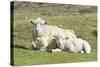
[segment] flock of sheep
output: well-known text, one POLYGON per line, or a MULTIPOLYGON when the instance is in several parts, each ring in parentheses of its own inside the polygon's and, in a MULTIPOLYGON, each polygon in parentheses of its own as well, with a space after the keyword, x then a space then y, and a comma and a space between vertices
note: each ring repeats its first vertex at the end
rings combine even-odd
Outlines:
POLYGON ((66 29, 68 30, 64 29, 60 28, 60 27, 48 25, 47 22, 40 17, 39 17, 35 20, 30 20, 30 23, 32 23, 32 43, 31 45, 33 49, 39 49, 41 51, 56 52, 60 52, 64 51, 67 52, 80 53, 84 53, 88 54, 91 53, 91 48, 90 44, 86 41, 80 38, 77 38, 77 37, 74 31, 70 29, 66 29))

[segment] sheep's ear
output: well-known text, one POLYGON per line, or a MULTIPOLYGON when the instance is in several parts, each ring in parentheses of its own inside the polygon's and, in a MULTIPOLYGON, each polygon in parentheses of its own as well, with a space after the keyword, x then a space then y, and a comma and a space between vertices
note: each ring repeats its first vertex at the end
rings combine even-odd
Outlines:
POLYGON ((65 37, 65 39, 70 39, 67 37, 65 37))
POLYGON ((33 20, 28 21, 32 24, 34 23, 33 20))

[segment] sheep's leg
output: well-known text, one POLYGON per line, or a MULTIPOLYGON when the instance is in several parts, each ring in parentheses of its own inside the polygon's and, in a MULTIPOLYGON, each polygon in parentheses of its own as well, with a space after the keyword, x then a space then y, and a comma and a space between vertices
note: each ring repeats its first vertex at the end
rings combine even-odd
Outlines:
POLYGON ((62 50, 57 48, 58 49, 48 49, 47 52, 62 52, 62 50))
POLYGON ((87 45, 88 46, 84 47, 84 53, 89 54, 91 51, 91 47, 87 45))
POLYGON ((40 48, 40 51, 46 51, 47 49, 46 48, 48 45, 47 41, 45 39, 42 43, 43 45, 44 46, 40 48))
POLYGON ((36 48, 36 44, 33 40, 32 42, 32 46, 31 44, 33 50, 34 49, 36 48))
POLYGON ((62 52, 62 50, 57 48, 58 49, 52 49, 52 52, 62 52))
POLYGON ((84 53, 88 54, 91 53, 91 48, 89 44, 90 43, 84 42, 83 46, 82 44, 84 53))
POLYGON ((79 52, 83 54, 85 52, 82 50, 79 52))
POLYGON ((46 49, 47 48, 44 47, 40 48, 40 51, 46 51, 46 49))

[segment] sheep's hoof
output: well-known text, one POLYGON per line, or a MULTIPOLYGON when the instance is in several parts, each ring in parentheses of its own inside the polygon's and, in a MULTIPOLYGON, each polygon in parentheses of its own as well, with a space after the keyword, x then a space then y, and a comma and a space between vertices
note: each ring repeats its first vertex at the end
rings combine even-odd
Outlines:
POLYGON ((33 50, 38 50, 40 49, 36 48, 32 47, 33 50))
POLYGON ((81 51, 79 52, 83 54, 84 52, 85 51, 81 51))
POLYGON ((31 48, 34 50, 38 50, 38 48, 37 48, 32 45, 31 48))
POLYGON ((51 53, 52 51, 53 50, 49 49, 46 51, 51 53))
POLYGON ((33 50, 40 50, 37 48, 33 48, 33 50))

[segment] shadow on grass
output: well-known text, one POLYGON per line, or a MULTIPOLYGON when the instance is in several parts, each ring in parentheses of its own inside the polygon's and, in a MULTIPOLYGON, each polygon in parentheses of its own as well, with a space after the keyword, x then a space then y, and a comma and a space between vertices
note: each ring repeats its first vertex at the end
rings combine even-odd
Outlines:
POLYGON ((17 48, 29 50, 33 50, 30 48, 26 47, 22 45, 11 45, 11 48, 17 48))

